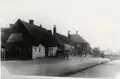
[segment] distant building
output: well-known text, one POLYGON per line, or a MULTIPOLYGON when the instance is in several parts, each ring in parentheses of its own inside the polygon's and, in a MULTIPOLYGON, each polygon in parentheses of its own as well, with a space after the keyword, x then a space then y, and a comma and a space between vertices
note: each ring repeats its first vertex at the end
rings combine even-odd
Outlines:
POLYGON ((90 45, 87 41, 82 38, 84 37, 81 37, 78 33, 78 31, 76 31, 76 34, 70 34, 70 31, 68 31, 68 38, 72 41, 74 46, 75 46, 75 50, 76 54, 80 54, 80 55, 84 54, 88 54, 89 53, 91 49, 90 50, 90 45))
POLYGON ((64 55, 64 51, 67 50, 71 50, 72 48, 72 41, 70 40, 69 39, 67 36, 57 33, 57 30, 55 25, 53 28, 53 34, 55 41, 54 41, 58 49, 60 49, 55 53, 58 55, 64 55))

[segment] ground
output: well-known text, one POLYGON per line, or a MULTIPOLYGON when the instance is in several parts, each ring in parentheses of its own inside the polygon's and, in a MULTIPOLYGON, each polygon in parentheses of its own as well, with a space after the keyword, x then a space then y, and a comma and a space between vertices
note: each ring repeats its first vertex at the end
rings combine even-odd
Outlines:
POLYGON ((97 64, 101 64, 99 63, 110 61, 110 60, 106 58, 102 58, 88 57, 79 57, 75 56, 77 57, 70 57, 68 60, 63 58, 52 58, 42 59, 28 60, 24 61, 20 60, 8 61, 2 61, 2 66, 6 67, 10 73, 20 75, 28 75, 37 76, 35 75, 40 76, 65 76, 65 74, 66 74, 77 71, 78 70, 92 66, 97 64))
POLYGON ((117 76, 120 75, 120 60, 112 60, 114 61, 110 61, 110 62, 99 65, 92 68, 87 69, 83 71, 70 75, 68 76, 70 77, 74 77, 87 78, 103 78, 107 79, 105 78, 113 79, 117 76))

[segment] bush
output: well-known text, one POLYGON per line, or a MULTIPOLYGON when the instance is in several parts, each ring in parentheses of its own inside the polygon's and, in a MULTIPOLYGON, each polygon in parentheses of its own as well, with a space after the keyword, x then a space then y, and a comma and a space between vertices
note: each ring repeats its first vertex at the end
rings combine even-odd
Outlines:
POLYGON ((92 55, 96 57, 101 57, 101 52, 99 48, 94 48, 92 51, 92 55))

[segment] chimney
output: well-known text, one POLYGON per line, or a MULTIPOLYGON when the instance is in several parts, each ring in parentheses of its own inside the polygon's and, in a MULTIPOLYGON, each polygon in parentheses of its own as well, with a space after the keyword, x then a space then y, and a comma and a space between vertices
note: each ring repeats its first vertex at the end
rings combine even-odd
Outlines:
POLYGON ((57 34, 56 33, 56 25, 54 25, 53 30, 53 35, 57 34))
POLYGON ((78 31, 76 31, 76 34, 78 34, 78 31))
POLYGON ((70 33, 69 29, 68 31, 68 36, 69 42, 71 40, 70 33))
POLYGON ((10 24, 10 28, 11 28, 16 24, 10 24))
POLYGON ((34 20, 29 20, 30 25, 31 24, 34 24, 34 20))
POLYGON ((70 36, 70 31, 68 29, 68 39, 70 36))
POLYGON ((52 34, 52 31, 50 30, 48 30, 48 33, 52 34))
POLYGON ((42 29, 42 27, 41 23, 39 27, 41 27, 42 29))

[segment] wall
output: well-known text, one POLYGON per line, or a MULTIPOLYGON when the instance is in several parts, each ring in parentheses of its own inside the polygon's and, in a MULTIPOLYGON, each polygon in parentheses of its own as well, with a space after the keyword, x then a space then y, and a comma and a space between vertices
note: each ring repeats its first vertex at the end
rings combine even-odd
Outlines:
POLYGON ((69 50, 67 49, 72 50, 72 46, 68 44, 65 44, 65 50, 69 50))
POLYGON ((48 50, 48 56, 56 56, 57 47, 49 47, 48 50))
POLYGON ((35 59, 41 57, 45 57, 45 47, 44 46, 40 44, 41 45, 35 46, 33 46, 32 49, 32 59, 35 59))
POLYGON ((74 50, 77 56, 78 55, 82 55, 83 47, 84 47, 82 43, 76 43, 75 45, 75 49, 74 50))

